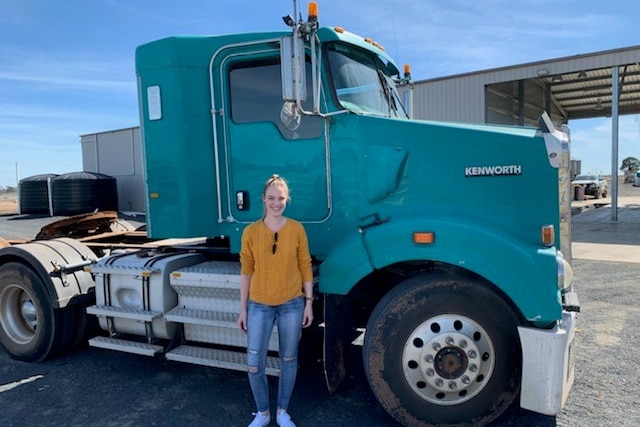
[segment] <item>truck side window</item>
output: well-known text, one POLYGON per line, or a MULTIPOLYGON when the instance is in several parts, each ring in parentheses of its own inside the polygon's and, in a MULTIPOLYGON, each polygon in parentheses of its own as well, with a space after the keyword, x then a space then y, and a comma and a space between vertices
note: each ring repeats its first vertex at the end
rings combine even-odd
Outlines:
MULTIPOLYGON (((279 130, 283 137, 290 139, 316 138, 322 135, 322 121, 316 117, 303 116, 300 128, 295 131, 290 131, 283 126, 279 116, 283 103, 282 96, 280 66, 277 60, 261 61, 246 62, 234 65, 229 74, 229 80, 231 111, 231 119, 237 123, 272 122, 279 130)), ((307 93, 312 94, 310 65, 307 64, 307 93)))

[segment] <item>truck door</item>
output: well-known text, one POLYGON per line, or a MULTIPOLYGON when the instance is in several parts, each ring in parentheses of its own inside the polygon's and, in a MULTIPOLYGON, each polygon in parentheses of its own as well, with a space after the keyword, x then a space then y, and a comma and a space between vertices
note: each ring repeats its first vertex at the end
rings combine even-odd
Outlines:
MULTIPOLYGON (((228 54, 220 62, 220 84, 223 89, 223 149, 219 160, 221 171, 225 171, 228 188, 228 204, 230 220, 241 222, 251 222, 260 218, 263 212, 261 194, 265 182, 273 174, 281 175, 288 181, 292 200, 286 214, 302 222, 322 222, 330 215, 329 170, 327 150, 325 140, 324 120, 317 117, 304 116, 299 127, 295 130, 288 129, 280 118, 283 105, 282 96, 279 49, 278 42, 255 47, 255 53, 247 52, 245 46, 242 54, 228 54)), ((307 84, 311 87, 311 72, 309 64, 307 70, 307 84)), ((309 86, 307 93, 312 94, 309 86)))

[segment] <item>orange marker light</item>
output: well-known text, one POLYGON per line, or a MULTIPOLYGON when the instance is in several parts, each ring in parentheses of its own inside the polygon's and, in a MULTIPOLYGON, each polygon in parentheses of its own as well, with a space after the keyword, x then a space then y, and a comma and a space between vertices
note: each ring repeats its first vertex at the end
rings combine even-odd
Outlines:
POLYGON ((546 225, 541 228, 541 234, 542 244, 545 246, 553 246, 555 243, 555 230, 553 225, 546 225))
POLYGON ((308 15, 309 21, 317 21, 318 15, 318 6, 316 2, 310 2, 308 5, 308 15))
POLYGON ((339 26, 335 26, 334 29, 337 33, 342 33, 340 34, 344 33, 344 29, 343 28, 339 26))
POLYGON ((410 64, 404 64, 403 68, 404 72, 405 75, 410 74, 411 74, 411 68, 410 64))
POLYGON ((433 232, 414 232, 413 235, 413 242, 417 244, 430 244, 435 243, 435 233, 433 232))

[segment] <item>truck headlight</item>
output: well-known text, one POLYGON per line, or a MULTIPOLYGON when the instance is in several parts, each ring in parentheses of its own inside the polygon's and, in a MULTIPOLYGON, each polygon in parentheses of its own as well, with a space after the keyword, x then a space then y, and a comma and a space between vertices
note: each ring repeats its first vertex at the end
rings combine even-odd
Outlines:
POLYGON ((564 258, 562 252, 558 250, 556 253, 557 268, 557 272, 558 288, 562 290, 570 287, 573 281, 573 271, 571 265, 564 258))

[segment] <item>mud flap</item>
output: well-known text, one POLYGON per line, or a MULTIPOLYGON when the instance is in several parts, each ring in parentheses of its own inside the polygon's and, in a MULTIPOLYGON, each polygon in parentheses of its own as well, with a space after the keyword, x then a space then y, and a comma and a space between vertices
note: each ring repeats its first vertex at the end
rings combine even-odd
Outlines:
POLYGON ((346 359, 352 331, 351 319, 350 298, 347 296, 339 295, 325 294, 324 297, 324 345, 323 350, 324 370, 326 382, 329 391, 332 393, 336 391, 346 375, 346 359))

